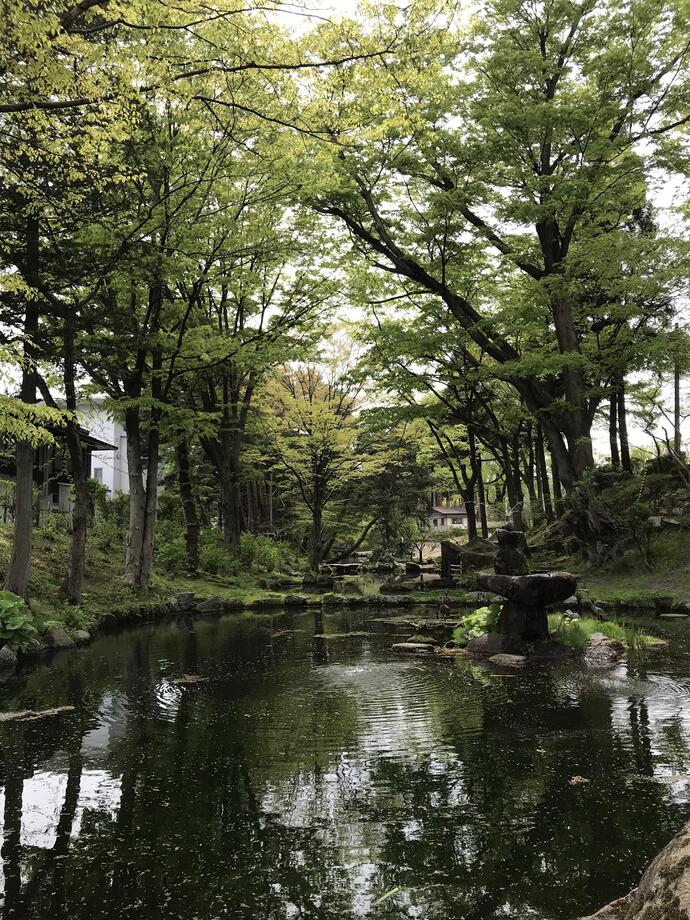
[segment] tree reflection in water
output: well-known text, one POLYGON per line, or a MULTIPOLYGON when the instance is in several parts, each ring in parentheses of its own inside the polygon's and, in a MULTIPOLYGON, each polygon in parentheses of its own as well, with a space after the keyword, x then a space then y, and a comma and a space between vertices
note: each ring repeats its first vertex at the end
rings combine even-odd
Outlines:
POLYGON ((90 649, 65 653, 4 687, 4 708, 55 706, 69 701, 78 708, 74 715, 44 722, 6 724, 2 727, 4 918, 99 920, 309 918, 324 920, 360 917, 571 918, 622 893, 633 884, 645 863, 689 814, 686 785, 654 782, 655 774, 690 770, 690 724, 684 714, 680 657, 649 664, 646 671, 588 674, 576 665, 505 677, 466 661, 431 662, 393 657, 389 629, 354 619, 352 613, 277 617, 243 616, 179 623, 101 639, 90 649), (212 679, 198 688, 176 689, 169 679, 183 672, 203 673, 212 679), (317 637, 356 629, 381 634, 329 640, 317 637), (394 887, 400 892, 376 905, 377 898, 394 887), (39 792, 36 779, 58 777, 39 792), (590 782, 572 784, 578 774, 590 782))

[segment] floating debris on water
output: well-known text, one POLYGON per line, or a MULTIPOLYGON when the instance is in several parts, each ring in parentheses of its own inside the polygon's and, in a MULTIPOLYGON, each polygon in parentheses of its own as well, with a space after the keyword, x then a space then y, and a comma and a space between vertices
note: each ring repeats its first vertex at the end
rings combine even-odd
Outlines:
POLYGON ((184 687, 189 686, 193 686, 206 683, 209 681, 209 677, 206 677, 198 675, 192 675, 186 674, 176 678, 171 679, 170 683, 176 686, 180 686, 184 687))
POLYGON ((0 722, 23 721, 34 721, 76 711, 75 706, 67 705, 43 710, 22 710, 4 713, 0 713, 0 722))

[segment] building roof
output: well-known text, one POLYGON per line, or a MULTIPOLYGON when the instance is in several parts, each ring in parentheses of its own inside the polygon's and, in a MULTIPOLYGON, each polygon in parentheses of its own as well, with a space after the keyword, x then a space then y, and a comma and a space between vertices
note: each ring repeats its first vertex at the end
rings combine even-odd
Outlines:
POLYGON ((465 506, 457 507, 451 507, 445 508, 436 506, 432 506, 431 513, 447 516, 456 515, 466 515, 467 513, 465 506))
MULTIPOLYGON (((89 434, 89 431, 79 426, 79 438, 82 445, 92 450, 107 451, 116 451, 118 447, 95 437, 89 434)), ((56 439, 60 439, 64 438, 64 429, 58 426, 48 425, 47 428, 56 439)))

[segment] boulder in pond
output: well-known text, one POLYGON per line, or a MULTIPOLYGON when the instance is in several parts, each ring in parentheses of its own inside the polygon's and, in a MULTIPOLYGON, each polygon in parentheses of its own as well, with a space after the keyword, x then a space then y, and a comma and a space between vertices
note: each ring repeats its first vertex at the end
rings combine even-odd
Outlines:
POLYGON ((79 629, 74 632, 74 639, 77 644, 88 644, 91 640, 91 634, 87 630, 79 629))
POLYGON ((625 644, 619 640, 608 638, 604 633, 593 633, 590 638, 584 652, 584 660, 587 665, 591 667, 605 667, 610 666, 618 662, 624 656, 626 649, 625 644))
POLYGON ((194 605, 195 597, 194 592, 179 592, 175 598, 175 605, 178 610, 185 611, 191 610, 194 605))
POLYGON ((199 613, 210 613, 223 611, 223 599, 217 596, 213 596, 197 603, 194 607, 194 612, 199 613))
POLYGON ((75 645, 74 641, 61 626, 51 626, 46 629, 44 633, 43 638, 47 646, 52 650, 70 649, 75 645))
POLYGON ((518 638, 500 633, 490 632, 469 640, 466 647, 467 651, 472 657, 483 658, 488 658, 500 654, 521 654, 525 651, 523 643, 518 638))
POLYGON ((524 667, 527 661, 527 657, 523 655, 507 654, 497 654, 492 656, 488 659, 489 663, 500 667, 515 668, 520 668, 524 667))
POLYGON ((17 655, 11 647, 7 645, 3 645, 0 649, 0 670, 10 670, 17 666, 17 655))
POLYGON ((686 920, 690 915, 690 822, 683 828, 652 862, 646 870, 638 886, 630 894, 618 899, 584 920, 686 920))
MULTIPOLYGON (((309 600, 306 596, 294 594, 287 594, 284 598, 284 602, 285 606, 296 607, 308 606, 309 600)), ((337 602, 337 595, 331 595, 332 600, 328 601, 331 603, 337 602)))
POLYGON ((433 646, 427 643, 417 642, 404 642, 400 643, 395 643, 392 645, 392 649, 403 652, 428 654, 433 653, 433 646))

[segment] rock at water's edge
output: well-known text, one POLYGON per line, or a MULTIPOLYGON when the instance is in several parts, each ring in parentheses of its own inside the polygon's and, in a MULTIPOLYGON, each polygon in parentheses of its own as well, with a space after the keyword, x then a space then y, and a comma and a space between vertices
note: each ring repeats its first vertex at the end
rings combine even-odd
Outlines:
POLYGON ((397 651, 401 651, 415 653, 429 653, 433 652, 433 646, 427 643, 407 642, 397 643, 392 645, 392 648, 397 651))
POLYGON ((91 640, 91 634, 87 630, 79 629, 75 631, 74 636, 75 642, 79 644, 88 644, 91 640))
POLYGON ((690 822, 673 839, 652 862, 643 875, 639 885, 628 895, 613 902, 594 914, 581 920, 684 920, 690 916, 690 822))
POLYGON ((494 632, 490 632, 477 637, 470 640, 465 648, 472 657, 487 658, 501 654, 521 654, 524 650, 523 644, 518 638, 494 632))
POLYGON ((191 610, 194 604, 195 598, 194 592, 179 592, 175 598, 174 603, 178 610, 185 611, 191 610))
POLYGON ((624 656, 626 649, 625 644, 618 640, 609 638, 602 633, 593 633, 584 651, 584 660, 587 665, 591 667, 605 667, 610 666, 618 662, 624 656))
POLYGON ((61 626, 52 626, 46 629, 43 637, 46 644, 51 650, 56 650, 72 648, 75 644, 73 640, 65 631, 61 626))
POLYGON ((513 668, 520 668, 525 666, 527 659, 525 655, 503 654, 492 655, 488 660, 488 662, 497 666, 513 668))
POLYGON ((213 596, 197 603, 194 607, 194 611, 200 613, 209 613, 222 611, 223 607, 223 599, 217 596, 213 596))
POLYGON ((0 669, 3 670, 14 668, 17 664, 17 655, 8 645, 4 645, 0 650, 0 669))

